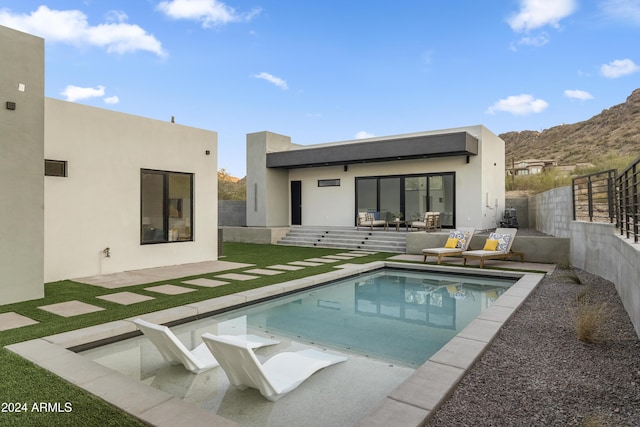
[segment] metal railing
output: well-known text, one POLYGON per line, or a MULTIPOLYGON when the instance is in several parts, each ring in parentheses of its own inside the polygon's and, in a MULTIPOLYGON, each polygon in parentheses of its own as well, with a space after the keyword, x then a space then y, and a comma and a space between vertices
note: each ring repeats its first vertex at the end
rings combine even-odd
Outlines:
POLYGON ((616 223, 619 227, 616 191, 617 171, 612 169, 578 177, 572 179, 573 219, 581 221, 616 223))
POLYGON ((633 237, 635 243, 639 242, 640 198, 639 194, 640 186, 640 156, 618 176, 619 226, 621 234, 627 238, 633 237))

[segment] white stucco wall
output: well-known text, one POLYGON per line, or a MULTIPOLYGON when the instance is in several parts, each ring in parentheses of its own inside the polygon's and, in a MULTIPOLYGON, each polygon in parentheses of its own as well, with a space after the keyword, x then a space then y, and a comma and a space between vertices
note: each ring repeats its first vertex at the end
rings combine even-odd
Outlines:
POLYGON ((47 98, 45 102, 45 158, 68 161, 68 177, 45 177, 45 282, 145 268, 217 259, 217 133, 156 120, 144 118, 47 98), (194 174, 194 241, 140 245, 141 201, 141 168, 194 174), (110 247, 111 257, 105 257, 102 250, 110 247))
POLYGON ((246 209, 247 217, 247 226, 260 226, 277 227, 289 225, 290 209, 288 171, 284 170, 266 168, 266 153, 276 151, 282 151, 296 145, 291 144, 289 137, 270 132, 263 131, 247 135, 246 143, 247 151, 247 171, 246 194, 247 205, 246 209))
POLYGON ((44 215, 43 211, 44 189, 43 177, 44 147, 44 39, 0 26, 0 101, 0 197, 0 271, 2 275, 0 282, 0 305, 44 297, 43 267, 44 249, 44 215), (15 103, 15 109, 7 108, 6 102, 15 103))
MULTIPOLYGON (((465 156, 444 157, 372 163, 349 164, 346 172, 342 166, 315 167, 285 170, 266 168, 266 152, 305 148, 277 138, 278 144, 258 143, 257 137, 268 138, 269 133, 251 134, 247 136, 247 169, 248 173, 247 194, 247 217, 249 226, 290 225, 290 181, 302 181, 302 226, 353 226, 355 218, 355 177, 455 172, 456 194, 456 226, 467 226, 482 230, 497 227, 505 208, 504 142, 483 126, 466 127, 426 132, 420 132, 421 135, 453 133, 464 131, 480 139, 478 156, 470 156, 468 164, 465 156), (255 213, 253 185, 257 185, 267 196, 255 213), (318 179, 341 179, 340 187, 317 187, 318 179), (270 174, 278 174, 279 182, 267 179, 270 174), (277 217, 278 221, 265 221, 268 216, 277 217)), ((339 145, 339 142, 325 145, 339 145)))

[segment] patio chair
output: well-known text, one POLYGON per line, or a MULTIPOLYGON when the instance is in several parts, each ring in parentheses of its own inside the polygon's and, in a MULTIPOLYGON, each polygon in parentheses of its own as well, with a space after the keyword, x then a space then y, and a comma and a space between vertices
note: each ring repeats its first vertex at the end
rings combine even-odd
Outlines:
MULTIPOLYGON (((169 328, 163 325, 158 325, 139 318, 133 321, 133 322, 156 347, 164 359, 171 364, 181 364, 188 370, 194 373, 199 373, 219 366, 218 362, 208 349, 204 343, 202 343, 192 350, 188 350, 184 345, 173 333, 169 328)), ((256 348, 268 345, 273 345, 279 343, 279 341, 267 339, 254 335, 241 335, 236 338, 242 341, 252 348, 256 348)))
MULTIPOLYGON (((483 268, 485 260, 494 259, 508 259, 515 254, 511 249, 514 240, 518 229, 512 228, 498 228, 495 232, 491 233, 486 241, 483 249, 481 250, 466 251, 462 252, 463 260, 463 265, 466 265, 468 259, 476 259, 480 261, 480 268, 483 268)), ((521 252, 517 254, 520 255, 521 261, 524 261, 524 256, 521 252)))
POLYGON ((468 250, 470 242, 476 229, 467 227, 461 227, 450 232, 444 247, 423 249, 422 252, 424 257, 423 262, 427 262, 427 256, 431 255, 437 257, 437 264, 441 264, 443 256, 457 256, 468 250))
POLYGON ((357 230, 359 230, 359 227, 369 227, 371 230, 374 227, 383 226, 386 230, 387 224, 386 220, 379 219, 375 219, 375 214, 366 212, 358 212, 357 220, 357 230))
POLYGON ((441 230, 440 216, 440 212, 426 212, 423 218, 419 219, 421 220, 412 221, 410 225, 412 229, 418 230, 423 229, 428 232, 431 231, 441 230))
POLYGON ((201 338, 220 363, 230 382, 241 390, 251 387, 259 390, 264 397, 271 401, 275 401, 296 388, 318 370, 347 360, 347 357, 329 354, 314 349, 310 349, 294 352, 283 352, 272 357, 262 365, 251 348, 243 341, 231 336, 217 336, 206 332, 201 338))

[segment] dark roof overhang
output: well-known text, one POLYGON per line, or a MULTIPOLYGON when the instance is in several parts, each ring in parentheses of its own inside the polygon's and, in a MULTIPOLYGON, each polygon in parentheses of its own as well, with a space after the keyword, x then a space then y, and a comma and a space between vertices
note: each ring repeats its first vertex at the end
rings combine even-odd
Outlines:
POLYGON ((441 157, 478 155, 478 139, 467 132, 455 132, 455 133, 420 135, 368 141, 358 141, 351 143, 328 145, 277 152, 267 153, 266 158, 266 166, 270 168, 295 168, 389 161, 411 159, 441 157))

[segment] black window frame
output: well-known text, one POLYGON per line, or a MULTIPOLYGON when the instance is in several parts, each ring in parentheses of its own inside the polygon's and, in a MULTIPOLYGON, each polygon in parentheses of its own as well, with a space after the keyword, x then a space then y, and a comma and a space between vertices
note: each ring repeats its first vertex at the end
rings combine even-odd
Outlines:
MULTIPOLYGON (((195 237, 194 210, 194 173, 170 171, 150 169, 141 169, 140 178, 140 245, 147 245, 171 243, 190 242, 194 241, 195 237), (174 199, 170 199, 169 178, 173 175, 187 176, 190 178, 189 185, 189 203, 188 208, 189 214, 190 234, 189 238, 178 239, 174 240, 169 240, 170 205, 174 199), (162 199, 162 208, 163 234, 162 239, 145 239, 146 231, 144 221, 144 175, 157 175, 163 177, 162 199)), ((185 206, 181 206, 183 210, 185 206)))
POLYGON ((358 181, 361 180, 372 179, 376 180, 376 211, 380 212, 380 180, 388 178, 400 178, 400 203, 405 221, 411 218, 406 218, 404 210, 406 208, 405 203, 405 178, 422 177, 427 177, 427 201, 429 201, 430 190, 428 185, 429 181, 429 177, 440 176, 452 176, 453 182, 453 189, 452 200, 453 212, 452 225, 443 225, 442 228, 447 228, 456 229, 456 172, 430 172, 428 173, 407 174, 385 175, 359 176, 355 178, 355 205, 356 211, 354 217, 357 218, 358 210, 358 181))
POLYGON ((335 178, 337 179, 318 179, 317 182, 317 186, 320 187, 332 187, 341 186, 341 182, 339 178, 335 178))

